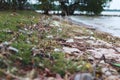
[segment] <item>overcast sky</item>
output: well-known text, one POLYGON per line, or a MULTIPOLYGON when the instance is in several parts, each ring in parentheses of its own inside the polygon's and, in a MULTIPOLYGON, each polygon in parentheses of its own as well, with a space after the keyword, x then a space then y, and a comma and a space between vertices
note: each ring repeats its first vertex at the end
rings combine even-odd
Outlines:
MULTIPOLYGON (((120 9, 120 0, 112 0, 111 4, 110 2, 110 7, 108 8, 113 9, 120 9)), ((33 4, 34 2, 35 4, 36 0, 31 0, 33 4)))
POLYGON ((120 0, 112 0, 112 2, 110 4, 110 9, 120 9, 120 0))

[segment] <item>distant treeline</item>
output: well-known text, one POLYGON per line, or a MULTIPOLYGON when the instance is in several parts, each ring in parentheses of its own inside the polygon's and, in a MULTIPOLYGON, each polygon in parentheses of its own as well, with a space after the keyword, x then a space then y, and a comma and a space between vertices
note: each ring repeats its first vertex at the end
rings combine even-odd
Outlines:
POLYGON ((38 3, 33 5, 34 4, 30 4, 26 1, 28 0, 0 0, 0 10, 20 10, 29 9, 33 9, 34 6, 34 9, 38 9, 43 11, 44 14, 49 14, 49 11, 62 11, 62 13, 60 14, 65 15, 72 15, 75 13, 73 12, 77 10, 80 11, 85 11, 89 14, 93 14, 97 15, 101 13, 102 12, 104 7, 108 6, 108 5, 111 0, 38 0, 38 3))
POLYGON ((17 9, 21 10, 25 9, 25 5, 27 2, 27 0, 0 0, 0 10, 11 10, 9 9, 14 10, 19 10, 17 9))

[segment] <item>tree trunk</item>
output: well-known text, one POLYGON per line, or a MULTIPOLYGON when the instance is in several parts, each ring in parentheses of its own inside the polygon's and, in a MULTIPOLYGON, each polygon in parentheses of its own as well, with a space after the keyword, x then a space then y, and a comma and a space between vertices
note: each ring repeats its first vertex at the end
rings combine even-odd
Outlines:
POLYGON ((63 16, 68 15, 73 15, 75 10, 76 10, 79 4, 79 2, 69 5, 70 6, 65 5, 65 3, 63 2, 61 2, 62 14, 63 16))
POLYGON ((49 14, 49 10, 45 10, 44 13, 44 14, 48 15, 49 14))

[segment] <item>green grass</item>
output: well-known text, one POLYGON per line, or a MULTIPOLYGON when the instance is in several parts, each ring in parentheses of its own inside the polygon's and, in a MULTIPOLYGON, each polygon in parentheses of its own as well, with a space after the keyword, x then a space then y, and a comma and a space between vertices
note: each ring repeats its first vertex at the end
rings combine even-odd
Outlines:
POLYGON ((40 19, 39 14, 36 13, 32 11, 18 11, 14 12, 10 11, 1 11, 0 14, 0 41, 10 40, 9 39, 13 36, 11 34, 7 34, 6 31, 9 30, 14 31, 14 32, 18 30, 18 27, 23 27, 28 25, 28 26, 35 23, 38 23, 39 19, 40 19))
POLYGON ((10 11, 6 11, 2 12, 1 10, 0 15, 0 27, 4 29, 9 29, 16 30, 16 26, 20 24, 21 22, 23 25, 27 24, 28 25, 32 23, 37 23, 39 20, 38 14, 34 13, 36 12, 30 11, 21 11, 23 12, 19 11, 14 12, 10 11))

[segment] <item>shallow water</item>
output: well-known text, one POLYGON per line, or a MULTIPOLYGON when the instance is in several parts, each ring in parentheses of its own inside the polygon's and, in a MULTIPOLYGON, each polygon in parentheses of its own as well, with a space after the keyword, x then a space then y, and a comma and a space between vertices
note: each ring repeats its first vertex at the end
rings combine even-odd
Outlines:
POLYGON ((115 36, 116 36, 120 37, 120 17, 110 16, 99 16, 95 17, 85 16, 70 16, 71 19, 77 22, 83 22, 81 23, 86 24, 94 27, 99 30, 107 32, 115 36))

